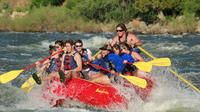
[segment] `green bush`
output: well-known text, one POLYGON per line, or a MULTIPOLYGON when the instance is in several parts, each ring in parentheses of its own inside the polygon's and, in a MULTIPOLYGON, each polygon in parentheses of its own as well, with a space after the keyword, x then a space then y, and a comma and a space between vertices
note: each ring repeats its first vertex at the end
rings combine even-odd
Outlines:
POLYGON ((29 10, 28 8, 17 8, 16 11, 19 12, 25 12, 29 10))
POLYGON ((9 2, 4 2, 2 8, 5 9, 9 9, 10 7, 10 6, 9 2))
POLYGON ((32 1, 30 5, 30 9, 42 7, 40 6, 49 6, 47 5, 55 6, 59 6, 63 4, 65 0, 32 0, 32 1))
POLYGON ((156 23, 158 20, 157 15, 158 13, 156 11, 152 10, 153 11, 149 10, 148 12, 140 13, 138 13, 137 17, 141 18, 141 20, 146 22, 148 24, 156 23))
POLYGON ((198 0, 184 0, 184 3, 183 1, 181 7, 182 5, 182 12, 183 14, 188 13, 194 13, 198 15, 198 13, 200 10, 200 1, 198 0))
POLYGON ((82 0, 67 0, 66 3, 66 8, 67 8, 71 10, 79 4, 80 4, 82 0))
POLYGON ((80 15, 85 17, 90 20, 93 20, 97 22, 108 22, 113 21, 124 22, 133 19, 134 16, 136 11, 133 9, 131 4, 134 2, 128 1, 124 1, 124 2, 120 0, 85 0, 83 1, 77 5, 76 6, 75 11, 76 9, 79 13, 80 11, 80 15))

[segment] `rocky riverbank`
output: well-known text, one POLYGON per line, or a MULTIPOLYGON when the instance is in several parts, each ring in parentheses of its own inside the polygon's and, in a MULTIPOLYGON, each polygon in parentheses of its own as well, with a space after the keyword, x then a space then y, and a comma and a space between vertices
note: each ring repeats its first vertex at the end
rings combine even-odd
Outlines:
MULTIPOLYGON (((161 34, 165 33, 174 34, 191 33, 200 33, 200 20, 198 20, 194 28, 190 28, 185 24, 177 24, 173 22, 170 22, 165 24, 161 23, 151 24, 147 25, 145 22, 136 20, 134 20, 130 22, 127 25, 128 31, 137 33, 146 34, 161 34)), ((182 21, 180 20, 179 20, 177 21, 182 21)))

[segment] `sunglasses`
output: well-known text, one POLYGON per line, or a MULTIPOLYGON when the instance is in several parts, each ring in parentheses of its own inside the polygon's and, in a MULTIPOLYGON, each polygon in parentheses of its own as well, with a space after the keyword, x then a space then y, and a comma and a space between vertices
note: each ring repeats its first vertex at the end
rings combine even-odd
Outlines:
POLYGON ((125 30, 116 30, 116 32, 123 32, 125 30))
POLYGON ((75 45, 75 47, 82 47, 82 45, 75 45))

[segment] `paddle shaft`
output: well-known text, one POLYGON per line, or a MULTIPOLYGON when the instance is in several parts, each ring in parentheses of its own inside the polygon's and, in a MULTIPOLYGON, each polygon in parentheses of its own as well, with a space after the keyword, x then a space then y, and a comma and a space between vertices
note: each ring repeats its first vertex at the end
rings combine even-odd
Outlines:
MULTIPOLYGON (((95 67, 103 70, 108 72, 112 72, 111 71, 100 66, 94 64, 88 63, 86 64, 88 64, 95 67)), ((113 74, 117 75, 121 75, 119 73, 116 72, 113 74)))
POLYGON ((131 63, 127 61, 126 63, 129 64, 134 65, 134 63, 131 63))
MULTIPOLYGON (((61 51, 59 51, 51 55, 40 61, 39 62, 41 63, 53 56, 63 51, 62 49, 61 51)), ((30 68, 35 66, 37 64, 34 64, 30 66, 23 69, 24 70, 26 70, 30 68)))
MULTIPOLYGON (((182 77, 174 71, 168 67, 167 68, 168 70, 175 75, 180 79, 190 86, 197 91, 200 92, 200 90, 196 87, 193 85, 188 81, 182 77)), ((149 53, 139 46, 138 47, 139 49, 153 59, 156 59, 156 57, 155 57, 149 53)))
POLYGON ((102 52, 101 51, 101 50, 97 52, 93 57, 95 57, 102 52))
MULTIPOLYGON (((116 73, 112 73, 114 74, 122 77, 129 81, 131 83, 141 88, 146 88, 147 84, 147 81, 144 79, 138 77, 132 76, 125 76, 121 74, 114 72, 116 73)), ((89 63, 88 64, 90 65, 103 70, 108 72, 112 72, 111 71, 104 68, 100 66, 89 63)))

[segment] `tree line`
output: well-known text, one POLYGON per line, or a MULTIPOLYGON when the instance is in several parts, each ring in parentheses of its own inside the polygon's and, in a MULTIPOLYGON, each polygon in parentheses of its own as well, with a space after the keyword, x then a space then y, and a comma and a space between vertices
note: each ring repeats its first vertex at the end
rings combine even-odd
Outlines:
POLYGON ((183 15, 192 14, 196 17, 200 17, 200 4, 199 0, 32 0, 32 2, 29 9, 38 8, 41 6, 49 6, 47 5, 56 6, 63 6, 63 3, 65 3, 66 10, 70 11, 72 13, 77 14, 89 20, 93 20, 97 22, 112 22, 110 21, 123 22, 130 21, 134 18, 139 18, 149 24, 159 21, 158 16, 157 18, 158 13, 162 12, 166 17, 173 17, 179 15, 183 15))

